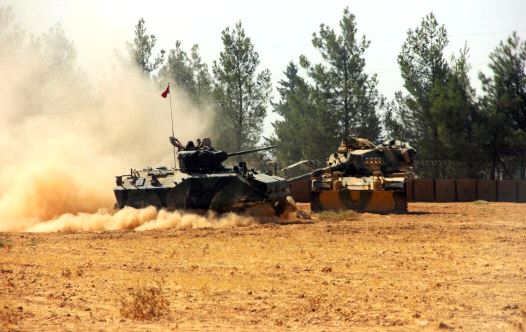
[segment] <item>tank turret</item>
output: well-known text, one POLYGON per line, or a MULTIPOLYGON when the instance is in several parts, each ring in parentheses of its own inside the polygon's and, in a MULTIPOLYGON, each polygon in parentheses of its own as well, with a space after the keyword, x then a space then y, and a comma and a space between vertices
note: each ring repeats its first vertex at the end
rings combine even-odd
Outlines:
POLYGON ((335 153, 331 154, 327 159, 327 166, 322 168, 315 169, 311 173, 307 173, 291 179, 291 181, 332 172, 341 172, 343 176, 353 176, 358 177, 369 176, 380 173, 385 176, 402 173, 406 174, 412 172, 412 168, 415 160, 416 152, 409 144, 396 140, 388 140, 377 146, 374 145, 367 140, 359 138, 362 143, 358 145, 348 142, 358 142, 348 139, 344 139, 335 153), (364 141, 369 143, 363 144, 364 141))
POLYGON ((214 151, 207 149, 192 150, 179 152, 177 157, 179 164, 179 170, 183 172, 216 172, 224 169, 222 163, 228 159, 229 157, 243 155, 271 149, 275 148, 277 146, 270 146, 266 147, 229 153, 222 151, 214 151))

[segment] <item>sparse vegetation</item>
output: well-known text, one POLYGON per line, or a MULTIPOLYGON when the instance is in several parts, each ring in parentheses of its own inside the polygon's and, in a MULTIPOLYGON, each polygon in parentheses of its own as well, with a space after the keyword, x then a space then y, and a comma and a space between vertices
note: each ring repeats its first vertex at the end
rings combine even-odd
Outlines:
POLYGON ((63 330, 97 331, 102 330, 247 330, 270 331, 278 329, 299 330, 386 330, 437 330, 441 322, 457 330, 480 331, 483 318, 486 330, 517 330, 526 324, 520 310, 525 311, 523 277, 525 272, 523 248, 526 235, 525 220, 526 204, 491 202, 485 205, 458 203, 409 203, 411 214, 393 215, 328 212, 322 215, 333 218, 357 219, 350 221, 320 221, 318 214, 314 214, 315 222, 285 225, 269 224, 213 229, 172 229, 141 232, 116 231, 108 232, 82 232, 72 236, 54 232, 34 235, 1 233, 0 238, 10 238, 15 244, 11 253, 0 250, 0 310, 3 310, 0 331, 63 330), (26 245, 34 236, 39 244, 33 248, 26 245), (67 267, 72 274, 68 279, 61 274, 67 267))
POLYGON ((6 305, 0 308, 0 327, 8 327, 17 324, 21 318, 21 313, 17 310, 9 306, 6 305))
POLYGON ((75 274, 79 277, 83 276, 84 272, 84 270, 82 266, 78 266, 76 270, 75 274))
POLYGON ((165 297, 163 289, 164 280, 163 282, 157 282, 153 285, 145 286, 140 286, 136 288, 128 288, 126 293, 119 300, 121 307, 120 312, 123 317, 136 320, 157 320, 161 318, 169 316, 170 312, 169 308, 170 304, 169 300, 165 297))
POLYGON ((68 278, 70 278, 72 274, 71 270, 69 268, 65 268, 62 272, 63 273, 61 273, 63 277, 68 278))
POLYGON ((12 240, 8 239, 4 239, 0 238, 0 249, 4 249, 4 250, 8 251, 13 247, 13 243, 12 240))
POLYGON ((29 246, 34 247, 36 247, 38 243, 37 239, 35 238, 31 238, 29 241, 29 246))
POLYGON ((319 220, 326 221, 350 221, 355 220, 357 219, 359 215, 357 212, 350 210, 340 210, 334 211, 331 210, 327 211, 323 211, 317 214, 319 220))

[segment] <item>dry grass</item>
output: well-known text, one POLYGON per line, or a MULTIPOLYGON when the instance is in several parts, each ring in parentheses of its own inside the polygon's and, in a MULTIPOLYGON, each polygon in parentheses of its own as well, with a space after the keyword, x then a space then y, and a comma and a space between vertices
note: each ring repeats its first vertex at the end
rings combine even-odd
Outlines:
POLYGON ((65 268, 61 273, 63 277, 68 278, 70 278, 72 275, 72 273, 70 269, 69 268, 65 268))
POLYGON ((340 210, 334 211, 331 210, 327 211, 323 211, 319 213, 316 215, 319 220, 324 221, 350 221, 358 219, 358 218, 360 214, 354 211, 350 210, 340 210))
POLYGON ((2 249, 9 252, 13 245, 13 241, 10 239, 6 239, 0 238, 0 249, 2 249))
POLYGON ((123 317, 135 320, 158 320, 169 316, 170 312, 170 302, 166 297, 163 290, 163 286, 164 282, 156 282, 155 285, 148 286, 144 285, 134 288, 128 288, 125 294, 119 299, 120 307, 120 312, 123 317))
POLYGON ((13 326, 17 325, 18 323, 21 319, 22 315, 20 311, 20 310, 12 308, 12 306, 5 305, 2 307, 0 307, 0 327, 2 327, 8 329, 13 326))
POLYGON ((17 330, 125 331, 142 330, 152 331, 181 330, 350 330, 367 331, 400 330, 439 330, 440 326, 450 326, 456 331, 512 331, 526 328, 525 316, 526 304, 526 204, 490 202, 486 204, 472 203, 441 204, 415 203, 409 205, 410 215, 384 215, 334 212, 322 219, 315 215, 315 223, 264 224, 218 229, 172 229, 141 232, 126 231, 40 234, 0 233, 0 237, 13 242, 10 252, 0 250, 0 310, 4 298, 12 305, 4 320, 18 319, 17 330), (15 316, 18 307, 23 307, 22 316, 15 316), (28 245, 33 237, 37 246, 28 245), (148 281, 165 280, 159 284, 148 281))

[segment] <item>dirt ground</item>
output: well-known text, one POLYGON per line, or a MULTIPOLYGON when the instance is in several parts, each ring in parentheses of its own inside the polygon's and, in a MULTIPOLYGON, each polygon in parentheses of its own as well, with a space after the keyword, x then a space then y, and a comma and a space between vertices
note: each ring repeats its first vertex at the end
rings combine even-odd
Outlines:
POLYGON ((526 330, 526 204, 476 202, 439 204, 412 203, 409 215, 341 214, 314 215, 315 221, 283 224, 265 224, 219 229, 199 229, 152 231, 117 231, 97 233, 0 233, 0 330, 189 330, 275 330, 280 329, 333 330, 526 330), (156 288, 154 300, 164 305, 163 315, 146 321, 128 318, 126 307, 135 291, 156 288))

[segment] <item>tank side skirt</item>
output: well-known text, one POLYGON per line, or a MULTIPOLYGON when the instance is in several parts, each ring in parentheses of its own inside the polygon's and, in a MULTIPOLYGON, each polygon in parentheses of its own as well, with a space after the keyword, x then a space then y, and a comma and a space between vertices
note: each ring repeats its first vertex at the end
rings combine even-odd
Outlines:
POLYGON ((311 207, 312 211, 334 210, 352 209, 352 210, 377 213, 391 213, 395 212, 402 213, 407 211, 407 201, 404 192, 400 191, 380 190, 382 191, 366 190, 349 190, 345 189, 340 191, 327 190, 311 191, 311 207))

